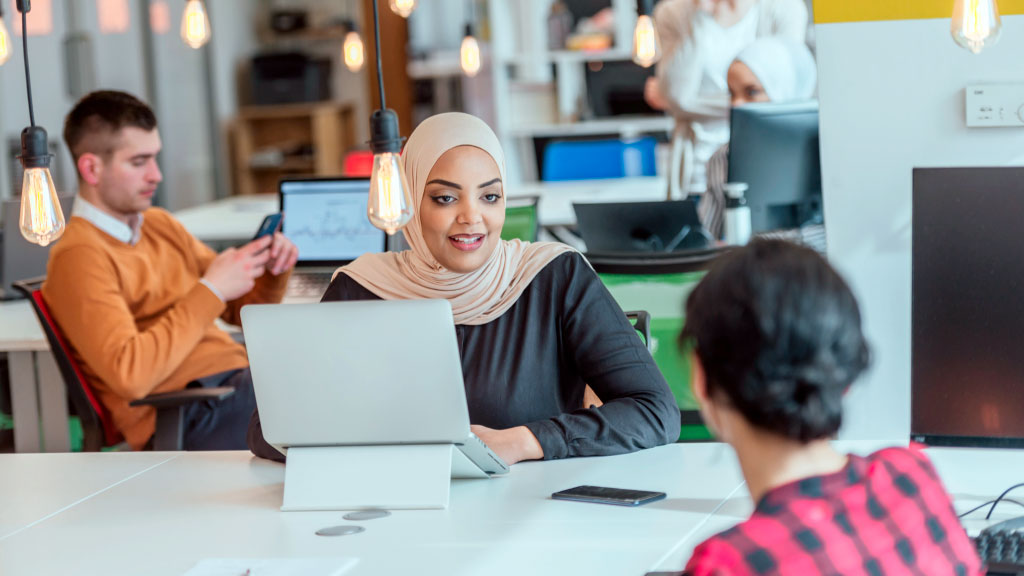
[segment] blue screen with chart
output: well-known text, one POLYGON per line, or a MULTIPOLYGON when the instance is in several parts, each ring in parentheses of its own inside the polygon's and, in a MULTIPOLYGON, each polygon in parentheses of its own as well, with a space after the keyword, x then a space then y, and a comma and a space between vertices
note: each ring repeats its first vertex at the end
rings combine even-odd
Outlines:
POLYGON ((284 217, 282 232, 298 246, 300 263, 350 261, 365 253, 384 252, 386 243, 386 236, 384 232, 372 226, 367 217, 367 207, 369 179, 332 179, 328 180, 305 180, 285 181, 281 183, 281 204, 284 217))

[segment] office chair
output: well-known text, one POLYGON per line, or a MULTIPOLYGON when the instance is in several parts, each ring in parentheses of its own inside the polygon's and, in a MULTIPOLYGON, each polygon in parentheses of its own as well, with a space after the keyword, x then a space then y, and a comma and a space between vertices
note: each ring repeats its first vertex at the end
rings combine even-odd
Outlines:
MULTIPOLYGON (((123 436, 116 428, 109 414, 84 376, 65 339, 54 321, 42 296, 40 289, 45 277, 15 282, 11 285, 28 299, 43 329, 60 372, 73 407, 81 420, 83 431, 83 451, 94 452, 104 447, 114 447, 123 444, 123 436)), ((153 449, 158 451, 179 450, 183 449, 184 410, 190 403, 209 400, 222 400, 236 392, 230 387, 187 389, 175 392, 154 394, 131 402, 130 406, 153 406, 157 411, 156 430, 153 439, 153 449)))
POLYGON ((505 221, 501 234, 503 240, 519 239, 523 241, 534 242, 538 240, 539 230, 539 221, 538 212, 539 196, 522 196, 508 199, 506 204, 505 221))
MULTIPOLYGON (((642 339, 649 353, 654 354, 654 343, 651 333, 651 315, 646 311, 640 310, 638 311, 629 311, 625 312, 626 317, 642 339)), ((584 408, 597 407, 602 406, 603 402, 592 389, 588 384, 584 392, 584 397, 583 404, 584 408)))
POLYGON ((728 250, 727 247, 706 250, 656 254, 586 254, 587 258, 611 294, 624 309, 642 306, 650 312, 648 320, 649 346, 655 361, 676 398, 682 421, 680 440, 697 441, 711 438, 701 419, 690 388, 690 368, 688 355, 679 351, 676 341, 685 321, 683 312, 684 302, 690 291, 702 277, 715 258, 728 250))

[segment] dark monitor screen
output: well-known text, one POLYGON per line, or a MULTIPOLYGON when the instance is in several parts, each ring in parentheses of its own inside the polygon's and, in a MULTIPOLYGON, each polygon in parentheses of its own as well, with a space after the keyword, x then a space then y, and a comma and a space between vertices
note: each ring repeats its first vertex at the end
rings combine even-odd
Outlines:
POLYGON ((792 228, 820 219, 821 177, 820 166, 818 106, 816 102, 793 104, 749 104, 733 108, 731 115, 731 128, 728 169, 728 182, 747 183, 746 201, 751 210, 751 222, 753 232, 792 228))
POLYGON ((911 434, 917 441, 942 445, 1024 446, 1024 250, 1024 168, 946 168, 913 170, 911 385, 911 434))
POLYGON ((630 253, 671 252, 706 248, 709 244, 706 232, 700 224, 695 202, 688 200, 673 201, 618 203, 573 203, 578 229, 589 253, 630 253))

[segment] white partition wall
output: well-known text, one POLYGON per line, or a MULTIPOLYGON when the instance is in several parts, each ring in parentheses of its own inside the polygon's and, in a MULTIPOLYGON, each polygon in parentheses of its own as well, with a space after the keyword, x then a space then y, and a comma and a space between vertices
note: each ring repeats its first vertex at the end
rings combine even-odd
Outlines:
POLYGON ((965 120, 965 87, 974 84, 1024 83, 1024 1, 1002 0, 1003 28, 1001 41, 976 56, 955 45, 949 33, 952 2, 872 0, 815 0, 817 52, 820 82, 821 156, 829 257, 850 282, 860 301, 874 357, 873 369, 850 393, 842 437, 850 439, 907 439, 910 431, 911 213, 912 168, 921 167, 1024 165, 1024 128, 967 128, 965 120))

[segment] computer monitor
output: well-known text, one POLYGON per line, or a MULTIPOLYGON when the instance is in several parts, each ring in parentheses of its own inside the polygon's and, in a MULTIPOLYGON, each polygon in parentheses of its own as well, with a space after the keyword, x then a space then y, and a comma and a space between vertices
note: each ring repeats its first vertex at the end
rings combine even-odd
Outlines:
POLYGON ((751 210, 752 232, 795 228, 807 223, 821 220, 821 185, 818 116, 818 106, 816 102, 793 104, 758 103, 734 107, 731 113, 731 130, 728 169, 728 182, 747 183, 746 201, 751 210))
POLYGON ((1010 168, 964 168, 914 169, 913 176, 912 223, 911 382, 911 435, 917 441, 935 445, 1024 446, 1024 314, 1024 228, 1020 227, 1024 206, 1024 167, 1010 168))
POLYGON ((671 252, 706 248, 711 240, 705 229, 701 226, 694 201, 688 200, 672 201, 617 203, 573 203, 579 233, 586 244, 588 253, 634 253, 671 252))
POLYGON ((367 206, 369 186, 369 178, 306 178, 282 180, 280 184, 280 206, 284 215, 282 232, 295 243, 299 251, 299 263, 304 266, 339 266, 347 263, 366 253, 377 253, 385 251, 387 237, 384 232, 372 226, 367 217, 367 206))

